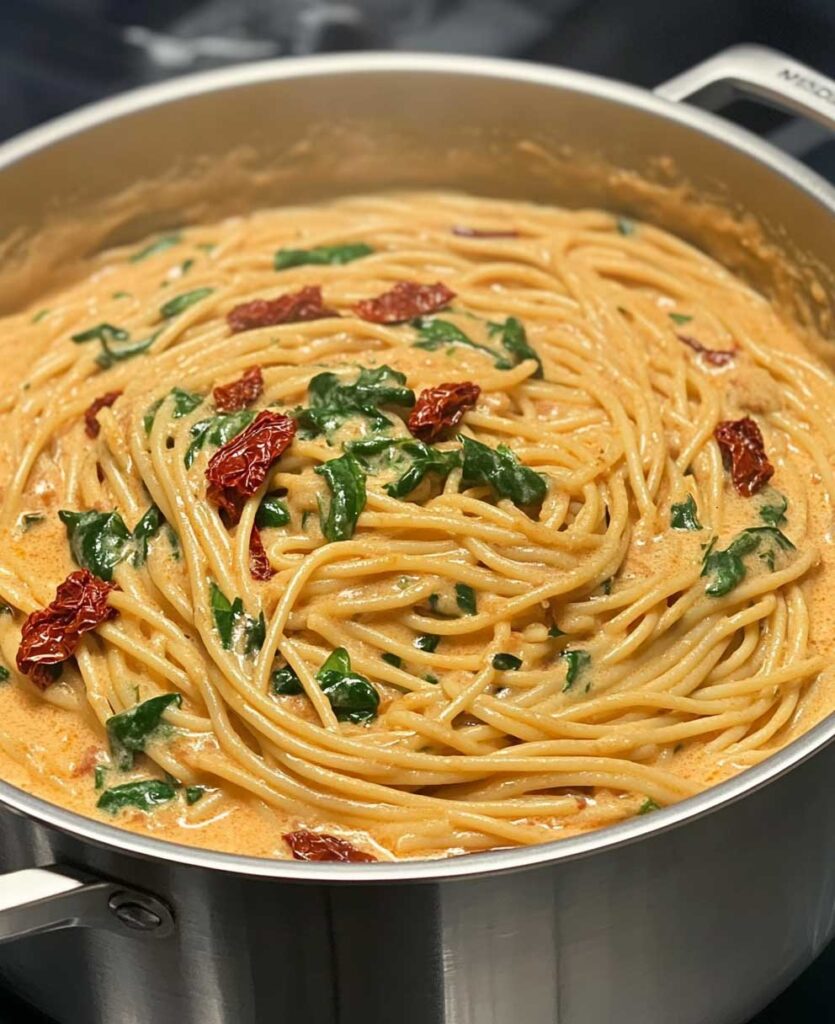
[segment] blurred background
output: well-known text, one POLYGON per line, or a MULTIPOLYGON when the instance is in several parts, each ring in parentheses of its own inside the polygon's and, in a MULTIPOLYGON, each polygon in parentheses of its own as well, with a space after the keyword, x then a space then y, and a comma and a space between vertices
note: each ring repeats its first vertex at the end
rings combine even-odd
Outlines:
MULTIPOLYGON (((835 0, 0 0, 0 140, 76 107, 135 86, 194 71, 290 55, 365 49, 443 51, 529 59, 609 76, 652 87, 723 48, 742 41, 773 45, 835 78, 835 0)), ((820 1024, 835 1021, 835 948, 830 948, 807 973, 752 1024, 820 1024)), ((804 159, 835 182, 835 143, 819 128, 740 103, 725 113, 804 159)), ((6 1004, 0 991, 0 1022, 35 1022, 25 1008, 6 1004)))

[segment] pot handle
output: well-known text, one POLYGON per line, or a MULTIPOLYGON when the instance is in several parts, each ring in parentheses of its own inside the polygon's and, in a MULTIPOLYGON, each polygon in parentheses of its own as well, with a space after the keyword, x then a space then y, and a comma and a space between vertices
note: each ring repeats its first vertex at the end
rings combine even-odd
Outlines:
POLYGON ((835 81, 779 51, 755 45, 741 45, 729 48, 660 85, 653 91, 663 98, 674 101, 694 100, 698 105, 711 109, 723 106, 735 98, 744 97, 758 99, 768 104, 813 120, 835 131, 835 81))
POLYGON ((0 943, 54 930, 77 927, 92 927, 122 934, 163 938, 171 934, 174 928, 174 917, 169 907, 157 897, 119 884, 62 867, 25 869, 0 875, 0 943))

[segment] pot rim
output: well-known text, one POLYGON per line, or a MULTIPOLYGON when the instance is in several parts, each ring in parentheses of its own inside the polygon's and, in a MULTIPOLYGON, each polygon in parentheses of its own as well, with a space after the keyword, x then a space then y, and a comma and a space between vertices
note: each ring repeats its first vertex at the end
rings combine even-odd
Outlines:
MULTIPOLYGON (((128 831, 62 808, 0 779, 0 805, 88 842, 140 857, 247 876, 311 883, 362 883, 431 882, 509 872, 574 859, 627 845, 651 834, 665 832, 731 804, 784 775, 835 740, 835 712, 780 751, 730 779, 666 808, 585 834, 530 846, 437 859, 361 864, 304 863, 225 853, 184 845, 128 831)), ((671 102, 638 87, 582 72, 505 59, 441 54, 360 52, 355 54, 285 58, 196 73, 137 89, 89 105, 36 127, 0 145, 0 172, 26 157, 103 123, 194 96, 280 80, 319 76, 398 73, 450 74, 506 80, 583 93, 672 120, 757 159, 835 214, 835 189, 819 175, 751 133, 701 109, 671 102)))

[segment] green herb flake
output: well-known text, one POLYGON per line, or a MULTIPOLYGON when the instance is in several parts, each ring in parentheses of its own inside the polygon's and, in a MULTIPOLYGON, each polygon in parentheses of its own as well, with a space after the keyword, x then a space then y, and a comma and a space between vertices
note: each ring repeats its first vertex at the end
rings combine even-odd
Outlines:
POLYGON ((559 657, 567 662, 567 667, 566 675, 563 692, 570 690, 581 674, 584 671, 589 667, 591 660, 590 654, 586 651, 578 649, 560 651, 559 657))
POLYGON ((773 489, 769 489, 767 502, 759 507, 759 517, 767 524, 773 527, 778 527, 784 525, 787 521, 786 513, 788 506, 788 500, 786 496, 773 489))
POLYGON ((112 298, 115 300, 119 300, 123 299, 132 298, 132 294, 126 291, 120 290, 112 293, 112 298))
POLYGON ((380 699, 377 691, 367 678, 351 670, 350 658, 345 648, 337 648, 329 656, 319 670, 316 677, 323 692, 327 697, 339 721, 346 721, 358 724, 364 724, 376 717, 380 699))
POLYGON ((181 551, 179 539, 177 534, 173 527, 170 526, 170 524, 166 524, 166 533, 171 550, 172 557, 176 561, 180 561, 181 557, 181 551))
POLYGON ((290 513, 282 499, 274 495, 266 495, 259 505, 255 518, 256 525, 261 529, 282 527, 290 523, 290 513))
POLYGON ((107 768, 103 765, 96 765, 94 771, 94 786, 95 790, 100 790, 104 788, 107 768))
POLYGON ((517 318, 510 316, 502 323, 488 322, 488 331, 491 336, 500 335, 502 347, 514 358, 514 365, 528 359, 534 360, 537 364, 537 371, 532 375, 540 380, 543 376, 543 368, 540 356, 528 343, 525 327, 517 318))
POLYGON ((683 325, 688 323, 694 319, 692 315, 683 314, 675 312, 668 313, 668 317, 677 325, 683 325))
POLYGON ((185 787, 185 798, 187 805, 191 806, 198 802, 206 793, 206 787, 201 785, 194 785, 185 787))
POLYGON ((676 530, 697 531, 703 528, 698 518, 698 510, 693 496, 688 494, 685 500, 680 503, 675 503, 671 505, 671 513, 670 517, 671 527, 676 530))
POLYGON ((462 484, 464 488, 480 485, 489 485, 498 497, 510 499, 516 506, 523 507, 541 504, 549 488, 545 476, 521 464, 513 452, 506 445, 499 445, 495 450, 471 438, 459 435, 463 452, 463 463, 462 484))
POLYGON ((162 305, 159 311, 162 318, 167 319, 179 315, 192 306, 206 298, 214 292, 214 288, 208 287, 201 287, 181 294, 172 298, 162 305))
POLYGON ((411 322, 417 327, 420 337, 413 347, 429 351, 437 351, 448 346, 459 346, 481 351, 492 358, 496 368, 504 370, 511 369, 514 364, 508 359, 497 351, 487 346, 475 342, 459 328, 449 321, 425 318, 419 318, 411 322))
POLYGON ((134 755, 144 751, 146 740, 161 726, 163 713, 171 706, 180 707, 182 699, 179 693, 167 693, 150 699, 108 719, 106 726, 111 752, 120 770, 128 770, 133 767, 134 755))
POLYGON ((471 586, 461 583, 455 583, 456 602, 459 609, 466 615, 475 615, 477 612, 477 601, 475 591, 471 586))
POLYGON ((493 668, 499 671, 515 671, 520 669, 522 665, 522 659, 508 652, 501 652, 494 655, 491 662, 493 668))
POLYGON ((176 794, 176 787, 169 782, 155 779, 148 779, 127 783, 105 790, 98 799, 96 807, 113 814, 127 807, 133 807, 147 813, 159 806, 172 800, 176 794))
POLYGON ((129 257, 129 262, 135 263, 143 260, 151 256, 167 250, 181 243, 181 235, 178 233, 170 233, 172 234, 162 236, 136 252, 129 257))
POLYGON ((33 324, 37 323, 50 313, 50 309, 45 308, 35 313, 31 320, 33 324))
POLYGON ((760 557, 771 570, 775 568, 777 551, 796 550, 794 545, 777 527, 763 526, 745 529, 738 534, 725 550, 715 549, 715 540, 708 546, 704 553, 701 576, 712 576, 712 580, 705 589, 706 594, 713 597, 722 597, 731 592, 747 576, 747 568, 743 560, 748 555, 758 551, 760 557))
POLYGON ((634 234, 636 230, 636 224, 631 220, 625 217, 617 218, 616 225, 618 233, 624 236, 630 236, 634 234))
POLYGON ((414 647, 419 650, 430 653, 434 652, 437 648, 441 638, 437 635, 433 634, 419 634, 414 641, 414 647))
POLYGON ((305 265, 343 265, 374 253, 373 248, 365 243, 346 243, 335 245, 321 246, 308 249, 278 249, 274 255, 274 269, 277 271, 305 265))
POLYGON ((71 340, 76 344, 85 344, 92 341, 98 341, 103 344, 113 342, 127 342, 131 336, 128 331, 105 322, 88 329, 72 335, 71 340))
POLYGON ((358 519, 366 504, 366 495, 365 474, 359 462, 349 451, 340 457, 316 467, 315 472, 324 478, 330 491, 330 501, 326 504, 322 498, 318 497, 321 531, 328 541, 341 541, 350 539, 354 534, 358 519))
POLYGON ((10 670, 4 665, 0 664, 0 683, 7 682, 10 678, 10 670))
POLYGON ((638 815, 644 815, 661 809, 659 804, 651 798, 646 798, 637 812, 638 815))
POLYGON ((402 666, 402 658, 394 653, 386 652, 381 655, 382 660, 393 667, 400 669, 402 666))
POLYGON ((547 635, 552 638, 559 638, 567 635, 564 631, 559 628, 555 623, 548 628, 547 635))
POLYGON ((428 683, 435 685, 439 683, 438 677, 431 673, 426 673, 422 678, 428 683))

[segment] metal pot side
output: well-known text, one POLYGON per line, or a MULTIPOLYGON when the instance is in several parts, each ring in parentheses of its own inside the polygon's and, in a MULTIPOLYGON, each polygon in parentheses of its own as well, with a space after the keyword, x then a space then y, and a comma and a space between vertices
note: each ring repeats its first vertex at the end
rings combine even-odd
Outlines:
MULTIPOLYGON (((291 1019, 311 1024, 589 1024, 737 1024, 744 1021, 803 969, 833 934, 835 811, 827 786, 835 761, 835 720, 828 720, 764 764, 675 807, 580 839, 437 862, 346 866, 271 862, 166 844, 73 815, 0 782, 0 867, 11 872, 49 864, 79 872, 76 895, 65 894, 55 921, 41 899, 39 926, 21 929, 0 902, 0 942, 0 975, 15 991, 58 1021, 235 1024, 291 1019), (116 916, 114 884, 95 889, 101 877, 132 893, 157 895, 173 911, 173 927, 164 930, 116 916)), ((814 286, 828 287, 835 262, 835 193, 816 176, 748 134, 714 117, 602 79, 508 62, 450 57, 362 55, 269 63, 188 78, 104 102, 0 146, 1 303, 10 306, 67 269, 71 252, 133 238, 189 220, 241 212, 260 204, 295 202, 381 187, 440 187, 627 211, 688 235, 738 268, 800 318, 826 327, 833 311, 814 286), (779 267, 759 266, 727 211, 744 205, 769 252, 793 258, 795 289, 787 296, 779 267), (684 171, 692 207, 684 218, 670 198, 679 186, 684 171), (67 235, 66 221, 81 215, 89 226, 67 235)))

